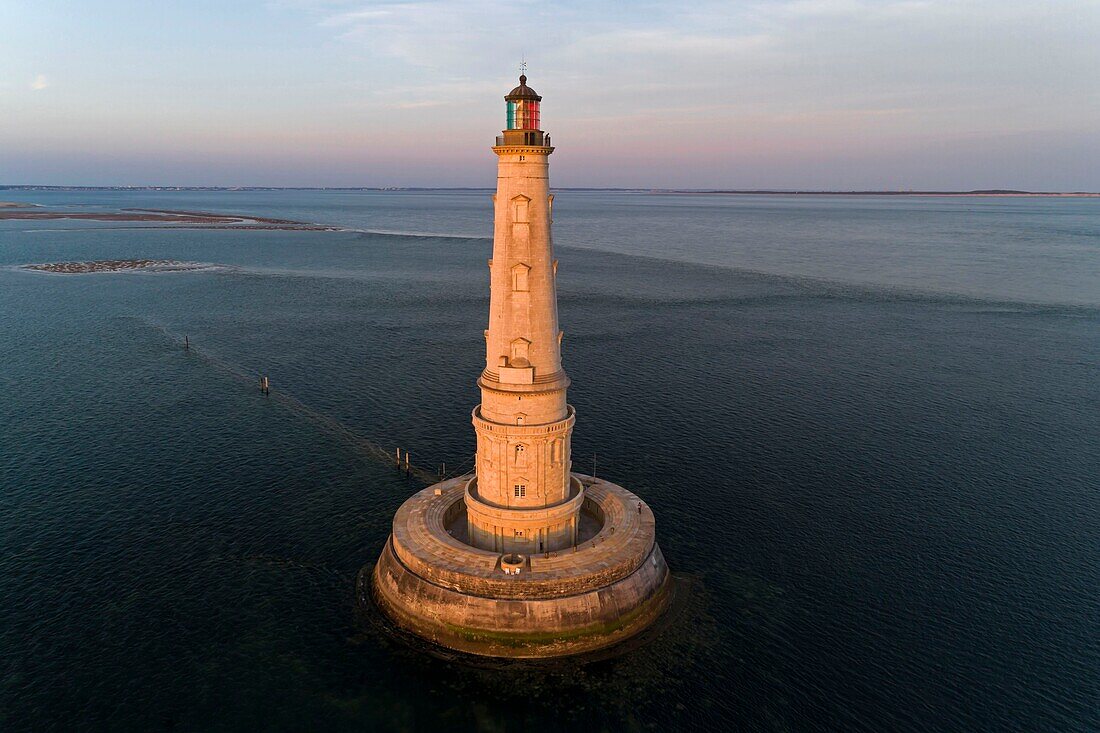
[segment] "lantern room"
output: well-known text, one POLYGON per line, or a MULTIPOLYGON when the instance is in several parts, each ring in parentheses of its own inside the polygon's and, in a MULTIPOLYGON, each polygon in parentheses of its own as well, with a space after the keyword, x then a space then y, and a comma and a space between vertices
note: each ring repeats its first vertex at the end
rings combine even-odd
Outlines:
POLYGON ((506 104, 506 126, 503 136, 498 137, 497 145, 549 146, 549 137, 540 130, 540 103, 542 98, 531 88, 526 85, 527 77, 522 74, 519 78, 519 86, 515 87, 505 98, 506 104))
POLYGON ((526 85, 527 78, 524 74, 519 77, 520 85, 515 88, 505 97, 507 108, 507 130, 540 130, 539 107, 542 98, 532 89, 526 85))

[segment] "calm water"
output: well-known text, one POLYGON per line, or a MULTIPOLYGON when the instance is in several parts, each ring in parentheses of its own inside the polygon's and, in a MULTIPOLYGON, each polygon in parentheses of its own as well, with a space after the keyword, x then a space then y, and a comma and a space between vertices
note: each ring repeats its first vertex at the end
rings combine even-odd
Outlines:
POLYGON ((0 726, 4 730, 866 730, 1098 730, 1100 715, 1100 200, 733 197, 564 192, 554 202, 564 349, 578 415, 573 460, 641 493, 656 509, 661 547, 687 589, 673 626, 626 656, 587 664, 473 665, 430 657, 353 614, 353 575, 380 552, 394 510, 421 482, 398 475, 375 457, 375 448, 407 447, 421 466, 462 468, 475 448, 468 412, 477 399, 491 226, 488 192, 358 193, 4 193, 60 208, 141 206, 251 213, 346 225, 350 232, 179 231, 72 221, 0 222, 0 266, 49 261, 150 257, 222 264, 223 271, 55 276, 0 268, 0 726), (260 397, 254 379, 270 375, 273 397, 260 397))

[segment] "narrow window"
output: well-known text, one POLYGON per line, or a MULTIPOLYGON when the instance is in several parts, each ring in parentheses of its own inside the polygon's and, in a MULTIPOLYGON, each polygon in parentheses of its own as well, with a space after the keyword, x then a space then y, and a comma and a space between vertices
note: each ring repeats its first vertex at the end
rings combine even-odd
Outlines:
POLYGON ((561 463, 562 457, 562 451, 563 443, 562 439, 558 438, 553 441, 551 445, 551 459, 552 463, 557 464, 561 463))
POLYGON ((529 290, 528 277, 530 269, 527 265, 520 263, 512 267, 512 290, 518 292, 525 292, 529 290))
POLYGON ((521 337, 516 339, 511 342, 511 358, 512 366, 523 367, 529 366, 528 357, 528 350, 531 342, 521 337))
POLYGON ((521 195, 513 199, 513 223, 528 223, 528 205, 529 199, 521 195))
POLYGON ((526 484, 514 484, 514 498, 525 498, 526 494, 526 484))

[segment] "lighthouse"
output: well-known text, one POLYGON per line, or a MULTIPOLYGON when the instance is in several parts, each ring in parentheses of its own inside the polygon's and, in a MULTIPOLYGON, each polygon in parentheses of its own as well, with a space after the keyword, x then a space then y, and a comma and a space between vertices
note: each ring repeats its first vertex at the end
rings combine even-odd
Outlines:
POLYGON ((478 380, 482 401, 472 412, 477 441, 476 478, 465 498, 470 542, 483 549, 529 553, 557 550, 575 544, 584 486, 570 476, 570 437, 575 417, 565 398, 569 382, 561 363, 562 332, 558 322, 556 287, 557 262, 553 257, 551 230, 553 195, 549 192, 548 159, 553 150, 547 134, 540 129, 540 97, 520 75, 519 85, 506 96, 506 126, 493 149, 497 157, 497 188, 494 198, 494 241, 490 269, 490 297, 488 327, 485 331, 486 364, 478 380))
POLYGON ((357 577, 357 604, 364 614, 379 610, 397 626, 445 647, 473 654, 506 657, 545 657, 577 654, 612 646, 647 629, 668 607, 675 584, 656 539, 655 516, 646 502, 620 485, 572 471, 570 442, 576 416, 566 397, 570 383, 562 364, 563 333, 558 322, 556 283, 558 268, 551 237, 553 200, 549 187, 550 136, 541 129, 541 98, 520 75, 519 84, 505 96, 505 127, 491 148, 497 160, 492 257, 488 261, 490 291, 487 327, 484 331, 485 365, 477 379, 482 397, 471 413, 477 448, 474 472, 426 487, 405 501, 395 514, 391 532, 376 564, 365 566, 357 577))

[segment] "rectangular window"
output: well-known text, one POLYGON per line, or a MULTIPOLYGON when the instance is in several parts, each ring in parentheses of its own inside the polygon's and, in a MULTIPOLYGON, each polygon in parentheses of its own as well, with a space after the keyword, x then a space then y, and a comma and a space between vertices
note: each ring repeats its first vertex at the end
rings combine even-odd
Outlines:
POLYGON ((517 498, 524 498, 526 495, 526 484, 514 484, 514 496, 517 498))
POLYGON ((528 270, 525 266, 517 265, 513 270, 513 290, 517 292, 526 292, 529 290, 528 281, 528 270))

